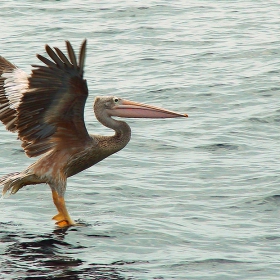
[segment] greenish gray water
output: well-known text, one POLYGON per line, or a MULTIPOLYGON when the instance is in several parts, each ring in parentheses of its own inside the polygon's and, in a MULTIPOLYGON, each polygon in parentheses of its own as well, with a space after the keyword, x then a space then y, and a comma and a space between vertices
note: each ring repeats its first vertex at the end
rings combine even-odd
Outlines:
MULTIPOLYGON (((44 54, 44 43, 64 48, 64 40, 70 40, 77 50, 84 38, 88 38, 88 45, 85 76, 91 92, 86 107, 87 127, 91 133, 107 134, 112 133, 97 123, 92 110, 92 103, 96 95, 112 95, 160 106, 189 114, 189 119, 159 120, 128 120, 133 133, 131 142, 124 150, 68 180, 66 201, 72 217, 84 223, 84 227, 71 228, 67 231, 56 229, 50 218, 56 213, 48 186, 28 186, 15 195, 1 201, 0 258, 0 278, 13 279, 280 279, 280 225, 279 221, 280 205, 280 144, 279 140, 280 106, 279 92, 280 52, 279 1, 163 1, 83 1, 71 0, 66 1, 6 1, 1 3, 0 16, 1 35, 0 40, 0 54, 26 71, 30 71, 29 64, 37 64, 36 53, 44 54)), ((0 175, 22 170, 33 161, 25 156, 16 137, 0 126, 0 175)))

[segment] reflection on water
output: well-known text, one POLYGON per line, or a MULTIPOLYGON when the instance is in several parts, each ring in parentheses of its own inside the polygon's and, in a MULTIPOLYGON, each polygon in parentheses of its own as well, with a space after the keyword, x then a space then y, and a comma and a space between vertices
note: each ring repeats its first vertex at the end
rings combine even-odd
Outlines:
MULTIPOLYGON (((65 237, 68 233, 68 230, 75 231, 73 228, 65 229, 56 229, 50 234, 37 235, 24 232, 18 231, 19 227, 10 223, 1 223, 0 241, 3 245, 8 244, 5 250, 2 254, 5 260, 1 263, 2 268, 1 271, 2 276, 6 275, 8 278, 12 275, 13 279, 42 279, 114 279, 118 280, 126 279, 120 273, 122 265, 127 264, 127 262, 120 261, 109 264, 104 264, 86 263, 80 259, 75 257, 75 250, 79 251, 85 247, 79 245, 75 246, 64 241, 65 237), (66 256, 65 252, 71 251, 72 257, 66 256), (15 231, 10 232, 6 230, 14 227, 15 231)), ((91 235, 92 238, 110 238, 110 236, 95 235, 91 235)))

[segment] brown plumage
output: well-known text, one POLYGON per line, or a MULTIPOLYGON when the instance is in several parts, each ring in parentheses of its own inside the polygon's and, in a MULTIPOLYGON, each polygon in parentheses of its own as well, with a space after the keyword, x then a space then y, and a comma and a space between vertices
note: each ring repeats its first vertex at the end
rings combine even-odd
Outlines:
POLYGON ((59 48, 52 49, 46 44, 46 51, 51 60, 40 55, 36 55, 45 65, 34 65, 30 77, 0 55, 0 119, 7 129, 18 134, 18 138, 22 141, 22 146, 27 156, 32 157, 41 156, 38 160, 23 171, 10 174, 0 178, 0 185, 3 185, 3 196, 8 191, 13 194, 26 185, 48 183, 52 191, 53 200, 58 212, 53 218, 58 226, 62 227, 76 224, 70 217, 66 208, 64 198, 67 178, 78 173, 102 160, 125 147, 130 140, 131 132, 130 128, 125 122, 113 119, 112 116, 127 117, 167 118, 182 117, 187 117, 187 114, 181 114, 156 107, 126 100, 111 96, 95 98, 94 109, 97 118, 102 124, 116 131, 113 136, 90 135, 86 129, 84 119, 84 109, 88 93, 87 83, 83 78, 86 47, 86 39, 82 44, 78 61, 70 43, 66 41, 68 59, 59 48))

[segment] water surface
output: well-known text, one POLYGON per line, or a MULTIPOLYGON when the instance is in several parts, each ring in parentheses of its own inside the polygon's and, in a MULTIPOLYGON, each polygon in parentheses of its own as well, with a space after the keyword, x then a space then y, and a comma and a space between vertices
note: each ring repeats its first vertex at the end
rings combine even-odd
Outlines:
MULTIPOLYGON (((26 187, 15 195, 1 201, 0 230, 1 278, 9 279, 279 279, 280 247, 279 219, 280 207, 280 148, 279 135, 280 113, 279 88, 280 56, 279 5, 277 1, 165 1, 87 1, 8 1, 2 2, 0 12, 0 54, 26 71, 30 71, 30 64, 38 63, 35 53, 45 54, 44 43, 64 49, 64 40, 70 40, 77 50, 83 39, 88 38, 88 45, 85 76, 91 93, 86 106, 86 119, 89 132, 109 135, 111 132, 96 121, 92 109, 92 103, 96 95, 112 95, 161 106, 189 114, 189 119, 153 120, 128 120, 133 132, 132 139, 126 148, 95 166, 69 179, 66 200, 72 217, 85 225, 67 230, 56 229, 51 218, 55 213, 49 188, 44 185, 26 187)), ((0 126, 0 175, 22 170, 34 161, 25 156, 16 137, 0 126)))

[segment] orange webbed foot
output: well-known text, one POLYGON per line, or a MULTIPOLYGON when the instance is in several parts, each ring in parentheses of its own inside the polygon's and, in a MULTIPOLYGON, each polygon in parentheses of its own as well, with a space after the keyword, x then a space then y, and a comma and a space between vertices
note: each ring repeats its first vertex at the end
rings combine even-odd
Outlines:
POLYGON ((66 227, 73 226, 77 224, 69 217, 65 217, 62 213, 59 213, 52 218, 52 219, 57 221, 56 224, 58 226, 61 228, 66 227))
POLYGON ((61 228, 68 227, 75 225, 75 223, 69 223, 69 221, 65 220, 59 220, 61 221, 57 221, 56 224, 58 226, 61 228))

